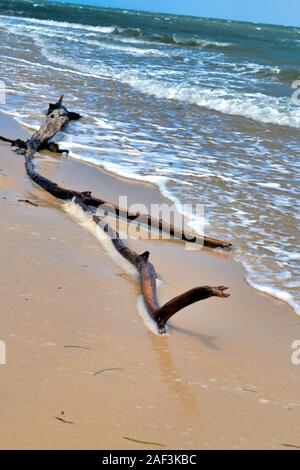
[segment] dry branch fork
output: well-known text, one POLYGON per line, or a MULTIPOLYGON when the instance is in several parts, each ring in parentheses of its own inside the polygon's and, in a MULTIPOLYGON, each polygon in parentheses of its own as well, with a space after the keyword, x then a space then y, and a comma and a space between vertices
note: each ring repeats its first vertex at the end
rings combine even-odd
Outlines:
MULTIPOLYGON (((214 296, 224 298, 228 297, 227 287, 221 286, 216 287, 204 286, 194 288, 174 298, 160 307, 157 299, 156 286, 156 273, 153 265, 149 260, 149 251, 139 255, 127 246, 120 238, 118 233, 102 218, 95 214, 95 209, 104 204, 106 210, 113 212, 117 217, 121 216, 129 220, 137 220, 151 227, 156 227, 161 232, 167 229, 172 237, 178 236, 178 230, 173 226, 166 225, 162 220, 156 220, 148 216, 137 213, 132 213, 115 205, 94 197, 91 192, 80 192, 63 188, 52 181, 39 174, 35 167, 34 157, 37 152, 44 149, 62 153, 57 144, 49 141, 70 121, 77 120, 81 117, 78 113, 69 112, 63 104, 63 95, 56 104, 49 104, 45 123, 27 141, 17 140, 11 140, 1 136, 0 139, 16 147, 16 152, 25 155, 25 166, 28 176, 38 185, 57 198, 64 200, 73 200, 87 213, 92 217, 95 223, 101 227, 110 238, 116 250, 137 269, 140 275, 141 289, 145 305, 149 314, 156 323, 160 334, 166 333, 166 322, 176 313, 187 306, 204 299, 214 296)), ((204 237, 204 245, 211 247, 229 248, 232 244, 209 237, 204 237)), ((182 240, 197 241, 193 234, 187 234, 179 233, 182 240)))

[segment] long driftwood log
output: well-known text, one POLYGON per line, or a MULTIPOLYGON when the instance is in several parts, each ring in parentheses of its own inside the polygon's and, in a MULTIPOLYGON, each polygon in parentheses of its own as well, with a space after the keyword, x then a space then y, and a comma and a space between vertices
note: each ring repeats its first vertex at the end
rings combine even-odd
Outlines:
MULTIPOLYGON (((18 153, 25 153, 26 163, 26 170, 31 179, 58 199, 67 200, 77 197, 81 197, 87 206, 97 208, 101 206, 105 206, 105 210, 114 214, 118 217, 122 217, 128 220, 137 222, 148 227, 167 233, 170 237, 194 243, 199 242, 199 238, 194 232, 190 231, 180 230, 171 224, 167 224, 161 219, 158 220, 147 214, 142 214, 138 212, 134 213, 120 207, 110 202, 94 197, 90 191, 80 192, 63 188, 44 177, 36 172, 34 166, 32 159, 35 153, 41 150, 48 150, 58 153, 68 152, 68 150, 62 150, 55 142, 49 142, 64 126, 68 122, 72 120, 78 120, 81 116, 77 113, 69 112, 63 104, 63 95, 56 104, 50 103, 47 113, 46 123, 26 142, 19 139, 15 140, 8 139, 0 136, 0 139, 8 143, 17 148, 18 153)), ((205 247, 214 248, 230 249, 231 243, 207 236, 200 240, 205 247)))
MULTIPOLYGON (((58 145, 50 141, 69 121, 78 120, 81 116, 77 113, 69 112, 63 104, 63 95, 57 102, 49 104, 46 120, 39 130, 32 135, 27 141, 8 139, 4 137, 0 137, 2 141, 9 143, 16 148, 17 153, 24 155, 26 171, 31 180, 57 198, 64 200, 74 200, 104 231, 110 238, 116 250, 129 262, 134 265, 140 275, 141 289, 145 305, 149 314, 156 323, 160 334, 165 333, 167 321, 180 310, 198 301, 214 296, 224 298, 228 297, 227 287, 221 286, 216 287, 204 286, 194 288, 174 298, 161 307, 158 303, 156 289, 156 274, 154 266, 149 260, 149 252, 138 254, 126 245, 115 230, 108 224, 104 217, 97 215, 96 209, 105 204, 105 211, 113 213, 117 217, 123 217, 129 220, 138 220, 139 222, 162 231, 167 230, 172 237, 180 236, 181 240, 195 241, 196 237, 191 233, 187 234, 181 233, 173 226, 166 225, 162 220, 156 220, 147 215, 132 213, 113 204, 92 196, 91 191, 81 192, 63 188, 39 173, 36 168, 34 158, 36 153, 45 149, 61 153, 65 151, 59 149, 58 145)), ((204 245, 211 247, 229 248, 232 244, 208 237, 204 237, 204 245)))

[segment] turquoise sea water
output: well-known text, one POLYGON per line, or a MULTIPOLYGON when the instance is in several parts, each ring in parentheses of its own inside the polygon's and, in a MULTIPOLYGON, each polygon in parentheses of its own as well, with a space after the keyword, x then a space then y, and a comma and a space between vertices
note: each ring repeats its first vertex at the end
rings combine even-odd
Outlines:
MULTIPOLYGON (((13 115, 23 124, 34 127, 39 125, 46 102, 64 93, 69 105, 83 114, 83 120, 70 128, 63 145, 73 151, 73 157, 92 162, 118 174, 154 182, 164 194, 178 203, 205 203, 206 234, 233 240, 235 255, 246 266, 248 283, 286 301, 300 314, 299 194, 300 170, 299 153, 300 105, 291 101, 293 81, 300 80, 300 28, 292 28, 179 16, 66 5, 42 1, 0 1, 0 71, 8 91, 6 105, 0 105, 2 110, 13 115)), ((196 230, 200 222, 191 216, 191 224, 196 230)))

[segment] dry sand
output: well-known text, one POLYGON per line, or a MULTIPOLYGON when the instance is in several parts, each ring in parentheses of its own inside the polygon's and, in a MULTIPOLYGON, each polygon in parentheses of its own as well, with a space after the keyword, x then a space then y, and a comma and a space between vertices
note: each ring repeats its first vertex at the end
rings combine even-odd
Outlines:
MULTIPOLYGON (((246 284, 242 267, 228 254, 219 254, 211 250, 187 251, 184 244, 179 242, 130 240, 130 245, 138 251, 149 249, 152 260, 163 281, 159 289, 161 303, 191 287, 205 284, 230 286, 231 297, 227 300, 212 299, 195 304, 173 317, 168 336, 159 337, 148 330, 138 312, 139 282, 115 263, 96 238, 67 215, 62 204, 32 183, 25 174, 23 157, 12 152, 8 145, 0 145, 1 276, 0 281, 1 305, 0 340, 5 341, 7 349, 7 365, 0 365, 0 449, 68 449, 163 449, 156 445, 135 443, 124 437, 163 444, 166 449, 286 449, 285 444, 300 446, 300 401, 299 397, 300 367, 291 364, 291 343, 300 337, 300 320, 288 306, 254 290, 246 284), (28 199, 38 206, 30 205, 18 199, 28 199), (71 422, 65 423, 55 417, 71 422)), ((163 199, 154 187, 118 178, 67 157, 43 155, 38 160, 42 173, 69 187, 93 191, 104 198, 117 201, 119 194, 128 195, 130 202, 159 202, 163 199)), ((25 131, 5 116, 0 117, 0 136, 23 137, 25 131)))

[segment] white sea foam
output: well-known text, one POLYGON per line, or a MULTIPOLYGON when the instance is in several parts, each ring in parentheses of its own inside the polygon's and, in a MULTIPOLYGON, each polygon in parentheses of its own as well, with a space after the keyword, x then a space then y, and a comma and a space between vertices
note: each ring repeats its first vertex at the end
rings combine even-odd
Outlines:
MULTIPOLYGON (((120 148, 98 147, 71 141, 60 141, 60 145, 70 149, 76 149, 91 150, 100 152, 103 154, 114 154, 121 155, 119 154, 131 155, 135 155, 141 153, 134 148, 130 148, 122 149, 120 148)), ((102 165, 102 163, 99 159, 95 158, 87 157, 87 159, 84 155, 80 156, 74 158, 90 161, 92 160, 96 165, 100 166, 98 165, 104 166, 104 161, 102 165)), ((70 152, 70 156, 74 156, 77 154, 70 152)), ((134 178, 134 172, 133 174, 132 179, 140 178, 137 174, 137 178, 134 178)), ((112 171, 115 173, 117 171, 112 171)))
POLYGON ((174 100, 195 105, 220 112, 225 114, 236 115, 252 119, 260 122, 300 128, 300 109, 293 107, 290 103, 288 98, 278 98, 258 93, 236 93, 230 92, 225 89, 213 89, 191 85, 184 83, 172 84, 168 81, 149 78, 142 78, 137 72, 133 71, 120 72, 112 67, 89 66, 71 59, 53 54, 45 47, 43 52, 48 60, 57 64, 73 68, 81 73, 94 74, 124 83, 143 93, 152 95, 162 99, 174 100))
POLYGON ((223 89, 215 90, 207 88, 197 87, 180 83, 173 85, 165 81, 153 79, 142 79, 133 75, 125 77, 122 73, 119 78, 141 92, 150 94, 160 98, 171 99, 197 105, 226 114, 243 116, 257 121, 298 128, 300 127, 300 109, 296 109, 289 106, 289 100, 269 96, 258 93, 246 94, 230 93, 223 89))
MULTIPOLYGON (((150 316, 145 305, 144 299, 142 295, 140 295, 138 299, 137 308, 138 306, 138 311, 144 323, 149 330, 153 333, 159 336, 161 336, 158 330, 157 324, 155 322, 150 316)), ((166 325, 166 329, 167 333, 164 336, 168 335, 168 328, 166 325)))
POLYGON ((273 287, 268 285, 260 284, 252 279, 252 276, 248 276, 246 279, 249 284, 254 288, 259 291, 269 295, 276 299, 280 300, 286 303, 294 310, 297 315, 300 315, 300 306, 299 304, 290 293, 273 287))
POLYGON ((263 183, 259 183, 258 181, 257 185, 260 186, 267 188, 274 189, 279 189, 281 188, 280 184, 276 183, 269 182, 263 183))
MULTIPOLYGON (((167 188, 167 183, 171 181, 171 178, 160 175, 143 175, 136 172, 119 164, 111 162, 99 160, 98 158, 78 154, 70 150, 69 156, 75 159, 87 162, 100 167, 109 172, 125 178, 138 181, 151 183, 157 187, 162 195, 175 205, 176 211, 185 218, 189 227, 193 230, 201 237, 204 235, 204 227, 209 226, 209 221, 190 210, 189 211, 187 206, 183 205, 179 199, 167 188)), ((59 143, 61 147, 71 148, 74 147, 89 147, 71 142, 63 141, 59 143)), ((94 150, 96 148, 90 147, 94 150)))
MULTIPOLYGON (((100 163, 103 168, 108 171, 123 177, 139 181, 148 182, 157 185, 163 192, 163 186, 170 179, 164 176, 154 175, 142 175, 128 168, 125 169, 124 167, 118 164, 111 162, 104 161, 100 163)), ((97 163, 99 166, 99 161, 97 163)))
MULTIPOLYGON (((23 17, 18 19, 19 24, 20 23, 37 25, 41 26, 45 26, 53 28, 73 29, 80 30, 84 30, 101 33, 108 34, 115 32, 119 28, 116 26, 96 26, 86 25, 78 23, 72 23, 60 21, 48 20, 37 19, 35 18, 23 17)), ((4 19, 9 22, 15 21, 15 18, 10 16, 4 15, 0 15, 0 20, 4 19)))
POLYGON ((109 122, 105 120, 95 117, 94 118, 94 119, 97 125, 98 126, 102 128, 109 129, 114 129, 114 127, 111 122, 109 122))
POLYGON ((19 113, 16 111, 12 111, 4 109, 1 109, 1 113, 8 115, 13 117, 15 121, 19 123, 22 126, 29 129, 33 130, 37 130, 41 127, 40 126, 33 124, 27 121, 26 122, 26 118, 29 116, 21 113, 19 113))
MULTIPOLYGON (((78 204, 73 201, 66 201, 63 206, 65 211, 83 227, 95 236, 111 259, 123 270, 136 280, 139 279, 139 272, 122 256, 118 252, 114 247, 110 237, 92 220, 92 218, 85 213, 78 204)), ((146 327, 153 333, 159 335, 157 325, 154 320, 150 316, 144 302, 142 294, 138 299, 137 306, 138 311, 146 327)), ((156 283, 159 285, 160 281, 156 283)))
POLYGON ((167 56, 168 55, 156 49, 151 48, 139 48, 128 46, 124 46, 113 43, 104 42, 92 40, 82 40, 84 39, 77 40, 71 37, 70 39, 71 41, 94 46, 99 47, 103 49, 108 49, 117 51, 125 54, 142 55, 167 56))
POLYGON ((87 71, 83 72, 78 71, 78 70, 62 68, 47 64, 43 64, 36 62, 32 62, 25 59, 1 55, 10 61, 11 62, 16 62, 20 65, 25 67, 29 66, 33 68, 41 68, 48 69, 56 71, 63 73, 68 73, 77 75, 85 77, 98 78, 104 79, 108 77, 98 74, 88 73, 87 71))
MULTIPOLYGON (((228 91, 224 89, 214 89, 192 85, 184 82, 172 83, 154 78, 145 78, 135 71, 129 70, 121 72, 113 67, 106 67, 96 64, 87 64, 65 57, 59 53, 51 53, 51 42, 47 44, 37 37, 36 42, 41 44, 42 52, 48 60, 64 67, 69 67, 76 72, 86 76, 105 77, 127 84, 141 92, 165 99, 175 100, 203 107, 226 114, 243 116, 260 122, 300 128, 300 108, 293 107, 288 98, 279 98, 257 93, 241 93, 228 91)), ((85 28, 94 32, 112 32, 112 27, 98 27, 53 21, 26 18, 21 20, 30 24, 35 24, 43 26, 79 29, 85 28)), ((157 55, 165 53, 154 49, 142 49, 126 47, 122 48, 114 44, 99 43, 95 41, 92 43, 105 47, 136 54, 150 54, 157 55)), ((1 15, 1 18, 11 21, 11 17, 1 15)))
POLYGON ((15 116, 14 116, 17 122, 22 126, 30 130, 32 130, 36 131, 40 129, 40 125, 29 123, 26 121, 15 116))
POLYGON ((104 249, 115 263, 131 276, 136 279, 138 279, 139 275, 137 271, 132 264, 127 261, 124 257, 120 255, 114 247, 110 237, 94 222, 92 218, 85 213, 80 206, 73 201, 66 201, 63 206, 65 211, 73 218, 84 228, 94 235, 99 241, 104 249))

